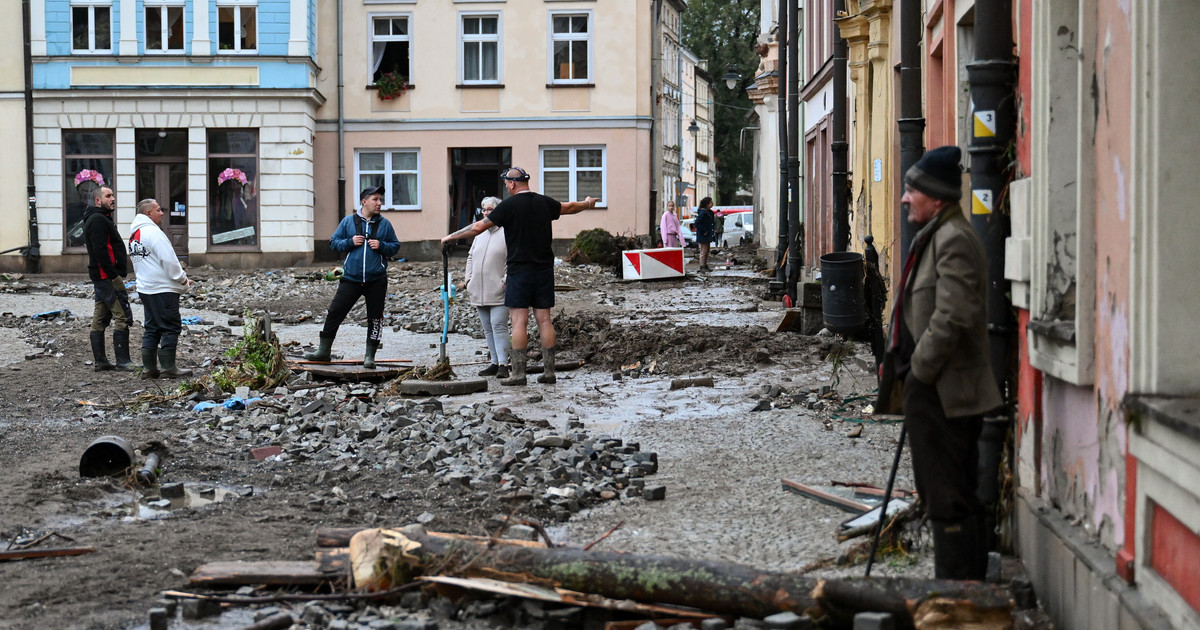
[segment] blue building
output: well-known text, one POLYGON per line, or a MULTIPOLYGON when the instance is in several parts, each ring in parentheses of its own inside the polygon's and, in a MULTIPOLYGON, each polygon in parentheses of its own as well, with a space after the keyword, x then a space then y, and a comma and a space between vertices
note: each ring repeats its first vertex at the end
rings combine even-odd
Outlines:
POLYGON ((290 264, 313 255, 313 146, 316 112, 325 99, 318 90, 316 0, 32 0, 33 133, 39 228, 44 270, 82 270, 81 219, 90 191, 101 184, 114 188, 118 202, 118 225, 123 228, 131 222, 138 199, 155 198, 168 213, 169 225, 164 226, 179 253, 193 263, 232 267, 290 264))

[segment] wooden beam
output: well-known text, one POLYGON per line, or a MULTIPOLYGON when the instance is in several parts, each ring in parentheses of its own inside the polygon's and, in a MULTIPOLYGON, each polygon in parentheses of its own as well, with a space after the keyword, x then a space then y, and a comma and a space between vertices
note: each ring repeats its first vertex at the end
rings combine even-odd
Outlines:
POLYGON ((781 480, 783 489, 786 491, 802 495, 822 503, 853 514, 863 514, 871 510, 871 506, 861 503, 802 484, 785 478, 781 480))

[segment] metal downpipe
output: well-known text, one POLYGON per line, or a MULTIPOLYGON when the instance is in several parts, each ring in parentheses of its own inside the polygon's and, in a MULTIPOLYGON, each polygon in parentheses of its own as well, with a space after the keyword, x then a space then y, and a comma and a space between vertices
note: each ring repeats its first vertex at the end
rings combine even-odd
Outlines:
POLYGON ((787 279, 787 270, 786 265, 790 232, 787 212, 790 198, 787 175, 788 147, 787 92, 786 86, 788 73, 787 46, 791 45, 790 37, 787 31, 787 22, 788 0, 779 0, 778 11, 779 20, 777 25, 778 43, 777 117, 778 123, 779 167, 778 226, 775 269, 775 280, 768 286, 772 295, 785 294, 787 279))
MULTIPOLYGON (((833 34, 834 39, 833 56, 833 91, 831 151, 832 155, 833 240, 832 252, 845 252, 849 250, 850 234, 849 211, 850 195, 847 130, 847 78, 848 44, 836 27, 833 34)), ((845 0, 834 0, 834 15, 844 15, 846 11, 845 0)))
POLYGON ((800 44, 798 18, 799 13, 797 0, 788 0, 787 22, 788 26, 788 69, 787 78, 788 130, 787 170, 788 190, 792 191, 787 207, 788 227, 788 245, 787 272, 785 292, 794 305, 797 299, 797 285, 802 264, 803 246, 803 232, 800 217, 799 158, 799 140, 801 132, 799 117, 800 108, 799 99, 799 56, 800 44))
POLYGON ((36 188, 34 173, 33 103, 32 94, 33 89, 32 74, 31 25, 31 13, 30 0, 23 0, 22 5, 23 50, 25 119, 28 215, 29 244, 21 250, 25 258, 25 268, 28 273, 39 273, 41 268, 37 213, 36 188))
POLYGON ((337 186, 339 219, 348 215, 346 201, 345 154, 344 82, 343 59, 343 0, 337 0, 337 21, 336 25, 337 35, 337 104, 338 120, 337 124, 338 132, 338 175, 337 186))
MULTIPOLYGON (((902 181, 905 173, 924 155, 924 132, 926 124, 922 111, 921 42, 922 35, 921 16, 921 0, 901 0, 900 21, 900 115, 897 122, 900 143, 899 166, 902 181)), ((899 255, 891 260, 904 261, 917 230, 916 226, 909 223, 898 201, 899 195, 897 201, 896 219, 900 226, 900 246, 899 255)))

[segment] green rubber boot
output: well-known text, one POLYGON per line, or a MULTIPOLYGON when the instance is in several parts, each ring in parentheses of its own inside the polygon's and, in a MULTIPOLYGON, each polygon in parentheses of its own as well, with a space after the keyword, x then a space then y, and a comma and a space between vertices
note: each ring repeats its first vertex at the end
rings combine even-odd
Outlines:
POLYGON ((160 374, 158 367, 157 357, 157 353, 155 349, 151 349, 141 348, 142 369, 140 378, 145 379, 155 379, 159 378, 160 374))
POLYGON ((320 361, 325 362, 330 361, 332 345, 334 341, 333 337, 326 338, 322 336, 319 341, 319 347, 316 351, 304 354, 305 359, 311 361, 320 361))
POLYGON ((376 369, 375 355, 380 342, 367 340, 366 345, 363 364, 364 369, 376 369))

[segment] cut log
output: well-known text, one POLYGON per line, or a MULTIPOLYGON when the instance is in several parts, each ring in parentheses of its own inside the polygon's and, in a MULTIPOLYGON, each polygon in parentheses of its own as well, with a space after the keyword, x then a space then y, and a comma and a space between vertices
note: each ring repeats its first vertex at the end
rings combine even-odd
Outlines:
POLYGON ((366 530, 353 536, 350 547, 356 587, 380 589, 407 582, 424 574, 483 577, 594 594, 610 598, 688 606, 722 614, 760 618, 786 610, 801 613, 813 603, 809 594, 816 583, 815 578, 757 570, 740 564, 560 548, 534 548, 508 545, 492 546, 474 541, 431 536, 416 526, 403 530, 366 530))
MULTIPOLYGON (((349 547, 352 536, 365 529, 361 527, 351 527, 347 528, 321 528, 316 531, 317 547, 328 547, 334 548, 341 547, 349 547)), ((501 538, 494 538, 462 534, 438 532, 425 532, 430 536, 458 539, 482 543, 502 545, 533 547, 542 548, 547 546, 544 542, 501 538)))
POLYGON ((920 630, 930 630, 954 628, 976 630, 992 629, 999 630, 1011 627, 1014 602, 1006 586, 971 581, 925 580, 910 578, 843 578, 821 580, 811 594, 820 609, 835 627, 850 627, 855 613, 866 611, 891 613, 902 627, 914 627, 920 630))

